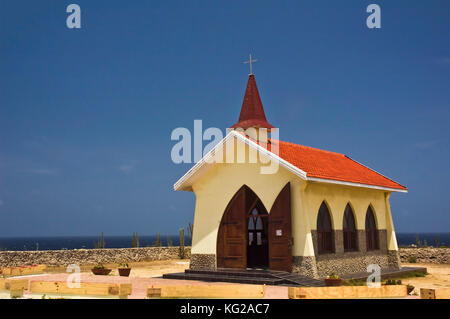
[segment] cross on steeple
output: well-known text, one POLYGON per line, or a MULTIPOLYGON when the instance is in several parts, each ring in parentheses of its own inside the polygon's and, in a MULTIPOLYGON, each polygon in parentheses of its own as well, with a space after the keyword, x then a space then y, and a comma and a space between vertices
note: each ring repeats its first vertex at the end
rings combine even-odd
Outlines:
POLYGON ((250 53, 249 56, 249 60, 247 61, 242 62, 245 64, 249 64, 250 66, 250 75, 254 74, 252 72, 252 62, 256 62, 259 60, 255 59, 252 59, 252 55, 250 53))
MULTIPOLYGON (((248 78, 247 86, 245 92, 240 113, 238 122, 231 127, 235 129, 240 128, 245 130, 251 127, 256 128, 266 128, 269 133, 274 126, 267 122, 267 121, 261 99, 258 90, 254 74, 250 74, 248 78)), ((250 57, 250 61, 254 62, 250 57)))

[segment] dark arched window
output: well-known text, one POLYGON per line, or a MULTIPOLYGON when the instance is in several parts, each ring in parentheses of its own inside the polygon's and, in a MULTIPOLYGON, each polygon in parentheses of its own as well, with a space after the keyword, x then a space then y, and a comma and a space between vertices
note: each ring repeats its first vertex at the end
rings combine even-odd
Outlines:
POLYGON ((318 246, 318 250, 319 254, 328 253, 333 253, 333 247, 331 219, 329 211, 327 205, 323 201, 319 210, 317 221, 317 230, 318 246))
POLYGON ((376 225, 374 214, 372 209, 371 206, 369 206, 366 213, 365 223, 366 235, 366 244, 367 250, 374 250, 379 249, 378 238, 377 230, 376 225))
POLYGON ((353 211, 350 205, 348 203, 347 205, 344 214, 343 224, 344 246, 344 251, 356 251, 357 249, 357 234, 355 225, 355 221, 353 211))

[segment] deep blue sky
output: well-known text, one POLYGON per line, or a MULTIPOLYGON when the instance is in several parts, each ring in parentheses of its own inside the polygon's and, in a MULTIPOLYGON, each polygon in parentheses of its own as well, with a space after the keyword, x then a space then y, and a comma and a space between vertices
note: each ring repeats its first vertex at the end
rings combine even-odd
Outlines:
POLYGON ((174 233, 193 219, 194 199, 193 193, 173 191, 172 185, 191 165, 175 165, 170 160, 171 132, 176 127, 193 128, 193 119, 202 119, 204 127, 226 128, 237 122, 249 68, 242 63, 251 52, 259 60, 254 69, 268 120, 279 128, 283 140, 344 153, 409 187, 409 194, 392 194, 391 201, 396 230, 405 232, 450 231, 450 155, 449 151, 450 91, 450 1, 444 1, 183 1, 26 1, 0 0, 0 236, 79 235, 129 235, 136 230, 139 234, 174 233), (378 3, 382 10, 382 29, 372 31, 365 26, 366 8, 369 3, 378 3), (66 5, 78 3, 82 10, 82 30, 71 30, 66 27, 66 5))

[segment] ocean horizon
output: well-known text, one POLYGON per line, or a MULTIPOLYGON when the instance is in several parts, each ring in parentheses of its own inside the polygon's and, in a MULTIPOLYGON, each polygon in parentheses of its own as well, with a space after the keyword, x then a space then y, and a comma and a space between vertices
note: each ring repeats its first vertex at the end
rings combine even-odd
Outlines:
MULTIPOLYGON (((101 236, 56 236, 52 237, 48 236, 38 236, 36 237, 10 237, 0 238, 0 251, 15 251, 38 250, 60 250, 83 249, 94 249, 96 244, 101 238, 101 236)), ((105 248, 132 248, 132 236, 109 236, 105 235, 104 238, 105 244, 105 248)), ((157 236, 153 235, 139 235, 139 247, 147 247, 155 245, 157 236)), ((168 240, 171 240, 173 246, 179 246, 179 235, 160 235, 161 246, 168 246, 168 240)), ((185 236, 185 245, 189 246, 191 241, 189 236, 185 236)))
MULTIPOLYGON (((57 236, 51 237, 37 236, 35 237, 8 237, 0 238, 0 250, 5 251, 47 250, 95 249, 95 244, 100 240, 100 236, 57 236)), ((412 244, 416 244, 417 237, 423 245, 436 246, 438 240, 440 246, 450 246, 450 233, 436 233, 428 232, 426 233, 397 233, 397 241, 399 246, 408 246, 412 244)), ((105 248, 132 248, 132 236, 108 236, 104 235, 105 244, 105 248)), ((139 235, 139 247, 147 247, 154 246, 156 242, 156 235, 139 235)), ((161 235, 160 239, 162 246, 168 246, 168 238, 172 241, 173 246, 179 246, 179 235, 161 235)), ((191 241, 189 236, 185 236, 185 245, 189 246, 191 241)))

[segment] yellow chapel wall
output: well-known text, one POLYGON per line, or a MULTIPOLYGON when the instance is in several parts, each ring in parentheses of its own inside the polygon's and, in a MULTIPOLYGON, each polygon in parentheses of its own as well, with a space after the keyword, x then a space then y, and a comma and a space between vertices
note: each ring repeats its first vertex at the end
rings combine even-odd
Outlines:
MULTIPOLYGON (((294 256, 314 256, 314 251, 311 233, 316 227, 318 210, 323 200, 327 201, 333 221, 333 228, 338 230, 342 229, 343 216, 346 204, 350 202, 355 214, 357 229, 365 229, 365 216, 368 206, 372 205, 375 215, 378 229, 387 229, 388 250, 397 250, 397 246, 389 204, 389 194, 379 190, 315 182, 307 182, 280 166, 276 174, 261 174, 261 166, 268 166, 258 161, 258 163, 219 163, 215 165, 204 175, 192 185, 196 198, 194 222, 194 230, 192 242, 192 254, 216 254, 217 234, 224 211, 229 202, 236 192, 245 184, 255 192, 269 211, 282 188, 289 182, 291 183, 292 233, 294 241, 292 252, 294 256)), ((234 148, 245 148, 245 152, 248 156, 248 146, 238 140, 234 148)))
MULTIPOLYGON (((294 246, 306 231, 306 227, 296 227, 297 214, 300 210, 300 196, 296 195, 300 193, 300 189, 302 182, 299 178, 285 170, 280 168, 278 173, 264 175, 259 173, 259 164, 219 164, 212 168, 207 174, 193 185, 193 189, 196 196, 196 201, 194 223, 194 229, 192 249, 192 254, 216 254, 216 248, 217 234, 223 214, 229 202, 237 191, 245 184, 253 190, 258 196, 269 212, 277 196, 284 186, 289 182, 291 183, 291 197, 294 246)), ((298 243, 304 245, 306 243, 298 243)))
MULTIPOLYGON (((261 167, 269 165, 258 160, 257 163, 220 163, 215 165, 203 176, 193 184, 192 188, 196 196, 196 200, 194 220, 194 232, 192 242, 192 254, 216 254, 217 234, 223 214, 229 202, 237 191, 245 184, 254 191, 264 204, 265 208, 269 211, 282 188, 290 181, 291 184, 292 233, 294 240, 293 255, 300 255, 313 256, 314 252, 311 237, 304 236, 309 232, 309 225, 302 223, 300 191, 306 182, 280 166, 275 174, 261 174, 261 167)), ((235 153, 237 148, 245 149, 244 152, 248 157, 249 147, 239 140, 235 146, 235 153)))
MULTIPOLYGON (((377 226, 378 229, 385 229, 386 227, 384 192, 365 188, 356 187, 324 183, 310 182, 306 188, 304 193, 306 210, 311 218, 316 221, 321 202, 326 201, 329 210, 332 218, 333 229, 342 230, 343 226, 343 218, 346 205, 349 203, 353 210, 355 216, 356 226, 357 229, 365 229, 365 218, 368 207, 371 205, 375 214, 377 226)), ((311 229, 316 229, 316 222, 311 229)))
POLYGON ((365 220, 367 209, 371 205, 376 219, 377 229, 387 229, 387 238, 388 250, 397 250, 397 245, 390 208, 389 199, 390 193, 380 190, 327 183, 309 182, 305 188, 302 195, 304 206, 304 211, 311 222, 311 229, 316 230, 318 211, 322 202, 326 201, 328 207, 332 218, 333 229, 338 230, 342 230, 343 226, 343 215, 348 202, 351 206, 355 216, 356 228, 360 230, 365 230, 365 220))

